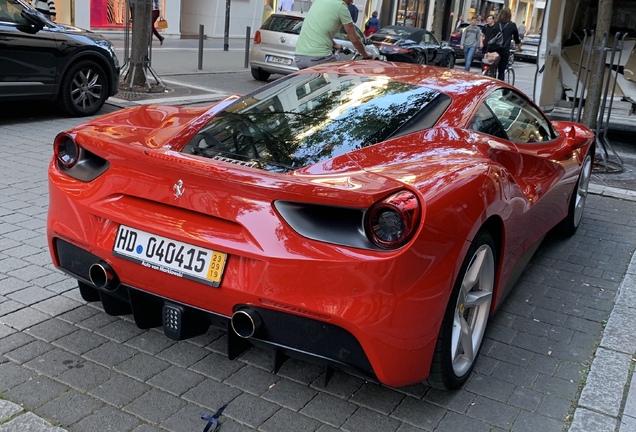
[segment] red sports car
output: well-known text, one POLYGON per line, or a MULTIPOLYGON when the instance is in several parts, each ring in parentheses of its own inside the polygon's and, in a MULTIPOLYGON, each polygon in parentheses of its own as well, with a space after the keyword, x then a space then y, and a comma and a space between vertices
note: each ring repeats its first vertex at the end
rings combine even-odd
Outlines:
POLYGON ((571 235, 581 222, 594 155, 594 134, 578 123, 550 121, 525 95, 502 81, 438 67, 385 62, 363 61, 320 66, 289 75, 242 97, 233 97, 208 107, 141 106, 112 113, 57 135, 49 169, 50 197, 48 239, 54 265, 78 280, 85 301, 101 301, 107 314, 132 314, 139 328, 162 327, 168 337, 179 339, 206 332, 211 324, 227 328, 229 357, 234 358, 253 345, 274 347, 276 369, 287 355, 370 373, 389 386, 401 386, 428 379, 431 385, 451 389, 462 386, 474 366, 491 312, 496 310, 546 233, 557 226, 571 235))

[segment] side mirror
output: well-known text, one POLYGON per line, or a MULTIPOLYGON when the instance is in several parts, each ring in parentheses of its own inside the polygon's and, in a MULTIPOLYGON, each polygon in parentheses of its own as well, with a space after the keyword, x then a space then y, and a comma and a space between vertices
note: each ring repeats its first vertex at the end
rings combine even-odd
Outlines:
POLYGON ((45 22, 43 18, 40 13, 32 9, 24 8, 21 13, 21 17, 30 25, 31 25, 36 32, 43 29, 45 25, 45 22))

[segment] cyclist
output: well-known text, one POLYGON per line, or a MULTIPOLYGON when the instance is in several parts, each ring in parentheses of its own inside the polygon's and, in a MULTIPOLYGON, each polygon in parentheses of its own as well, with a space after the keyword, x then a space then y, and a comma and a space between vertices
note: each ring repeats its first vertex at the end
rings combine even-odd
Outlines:
POLYGON ((494 50, 490 47, 487 48, 488 52, 497 52, 499 55, 499 61, 497 74, 497 78, 501 80, 505 80, 505 73, 508 65, 510 54, 510 43, 513 38, 518 50, 521 50, 521 42, 516 24, 511 21, 511 12, 509 8, 505 8, 498 14, 497 21, 493 27, 489 38, 493 37, 500 32, 503 34, 503 39, 505 42, 501 48, 494 50))
POLYGON ((302 69, 327 62, 338 61, 340 57, 332 52, 340 50, 341 46, 333 41, 335 34, 343 27, 354 46, 364 59, 372 59, 373 55, 367 52, 355 29, 348 6, 354 0, 316 0, 308 11, 299 35, 295 52, 295 60, 297 68, 302 69))

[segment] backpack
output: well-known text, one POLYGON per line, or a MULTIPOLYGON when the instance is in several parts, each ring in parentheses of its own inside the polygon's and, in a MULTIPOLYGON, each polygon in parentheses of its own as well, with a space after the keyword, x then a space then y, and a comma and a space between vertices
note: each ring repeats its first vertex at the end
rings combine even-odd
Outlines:
POLYGON ((497 51, 507 47, 508 43, 504 43, 503 30, 508 24, 507 22, 502 29, 501 23, 499 23, 500 31, 493 36, 491 38, 488 42, 488 51, 497 51))

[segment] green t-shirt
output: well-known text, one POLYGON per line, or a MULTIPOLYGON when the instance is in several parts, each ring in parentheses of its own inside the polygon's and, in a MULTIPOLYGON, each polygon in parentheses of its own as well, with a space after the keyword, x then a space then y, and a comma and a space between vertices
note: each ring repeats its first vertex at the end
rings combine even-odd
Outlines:
POLYGON ((295 54, 299 55, 320 57, 332 54, 333 38, 343 25, 352 22, 351 16, 347 6, 342 0, 316 0, 312 5, 307 14, 302 26, 301 31, 296 44, 295 54))

